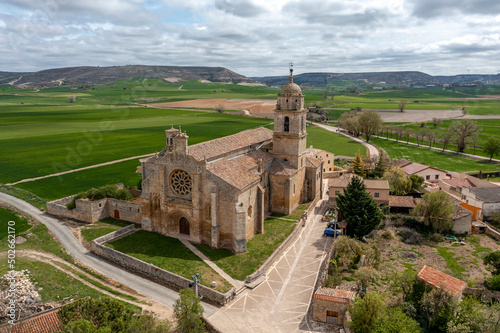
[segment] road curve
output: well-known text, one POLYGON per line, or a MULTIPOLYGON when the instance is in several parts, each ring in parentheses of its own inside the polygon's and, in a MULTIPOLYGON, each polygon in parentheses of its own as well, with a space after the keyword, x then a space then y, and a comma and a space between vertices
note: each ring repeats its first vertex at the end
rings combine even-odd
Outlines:
MULTIPOLYGON (((98 257, 84 248, 82 244, 77 240, 70 230, 57 219, 44 213, 27 202, 4 193, 0 192, 0 200, 28 214, 45 225, 53 234, 60 243, 75 259, 108 277, 130 288, 135 290, 139 293, 156 301, 170 308, 173 308, 174 302, 179 296, 177 292, 131 273, 104 260, 98 257)), ((220 308, 202 302, 205 312, 205 316, 209 317, 220 308)))
POLYGON ((324 129, 344 136, 352 140, 362 144, 364 146, 368 149, 370 156, 371 159, 375 162, 377 162, 379 158, 379 152, 375 145, 368 143, 362 139, 354 137, 342 132, 340 132, 338 127, 315 123, 312 123, 313 125, 324 129))

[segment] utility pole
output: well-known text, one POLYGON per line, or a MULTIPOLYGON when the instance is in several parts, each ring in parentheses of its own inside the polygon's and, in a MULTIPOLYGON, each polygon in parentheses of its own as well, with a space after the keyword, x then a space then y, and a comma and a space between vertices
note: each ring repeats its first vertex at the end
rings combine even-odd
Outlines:
POLYGON ((195 293, 197 297, 199 296, 198 291, 198 285, 200 281, 199 282, 200 274, 198 273, 195 274, 197 275, 192 275, 191 277, 193 281, 189 285, 189 287, 195 287, 195 293))

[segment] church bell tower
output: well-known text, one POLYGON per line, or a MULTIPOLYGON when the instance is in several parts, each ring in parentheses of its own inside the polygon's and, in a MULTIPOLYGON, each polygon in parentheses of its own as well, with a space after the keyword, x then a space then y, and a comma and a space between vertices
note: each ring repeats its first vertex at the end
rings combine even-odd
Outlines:
POLYGON ((293 82, 293 64, 290 64, 290 82, 284 86, 278 96, 274 117, 273 154, 279 158, 287 162, 296 169, 301 169, 304 165, 304 153, 306 149, 306 111, 304 107, 304 95, 298 85, 293 82))

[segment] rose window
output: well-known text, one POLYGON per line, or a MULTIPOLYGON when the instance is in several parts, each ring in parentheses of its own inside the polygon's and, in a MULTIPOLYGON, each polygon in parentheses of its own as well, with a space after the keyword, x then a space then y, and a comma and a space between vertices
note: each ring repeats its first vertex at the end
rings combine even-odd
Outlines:
POLYGON ((171 175, 170 179, 171 185, 174 191, 175 192, 180 195, 186 195, 190 193, 192 189, 192 181, 190 175, 186 172, 182 170, 175 170, 171 175))

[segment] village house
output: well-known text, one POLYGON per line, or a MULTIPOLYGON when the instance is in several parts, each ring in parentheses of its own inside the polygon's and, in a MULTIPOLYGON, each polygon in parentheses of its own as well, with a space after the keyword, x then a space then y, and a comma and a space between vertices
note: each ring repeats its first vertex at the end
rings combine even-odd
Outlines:
POLYGON ((409 161, 401 159, 390 164, 399 167, 409 176, 416 175, 422 177, 426 183, 438 183, 440 179, 446 178, 447 172, 439 169, 422 164, 409 161))
POLYGON ((335 174, 336 169, 334 165, 334 154, 330 152, 323 150, 315 148, 312 146, 306 149, 305 154, 309 157, 314 158, 323 162, 323 178, 333 178, 335 174))
POLYGON ((313 312, 312 316, 314 321, 323 322, 338 325, 344 325, 346 320, 346 313, 350 304, 355 299, 356 293, 352 291, 322 287, 319 287, 313 297, 313 312))
POLYGON ((467 283, 433 268, 429 266, 425 265, 424 266, 417 275, 417 279, 424 281, 428 285, 434 288, 438 288, 443 290, 449 293, 455 300, 460 301, 463 294, 464 289, 467 287, 467 283))
MULTIPOLYGON (((387 180, 379 180, 363 179, 363 183, 365 184, 367 192, 373 197, 375 201, 381 205, 389 203, 389 184, 387 180)), ((351 180, 355 175, 351 174, 346 174, 338 178, 330 179, 328 181, 329 190, 328 188, 329 198, 330 201, 335 201, 339 194, 344 192, 344 191, 351 180)))

